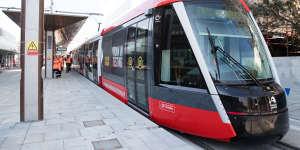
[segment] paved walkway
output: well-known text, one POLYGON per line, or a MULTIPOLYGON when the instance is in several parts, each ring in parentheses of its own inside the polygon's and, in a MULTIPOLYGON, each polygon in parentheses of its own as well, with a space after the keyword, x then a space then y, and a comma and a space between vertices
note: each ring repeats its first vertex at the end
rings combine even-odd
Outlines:
POLYGON ((109 150, 113 149, 122 150, 187 150, 193 148, 165 130, 159 127, 154 123, 120 102, 100 88, 77 73, 64 74, 62 79, 45 80, 44 85, 45 120, 43 121, 24 123, 18 123, 19 117, 19 86, 20 72, 6 72, 0 75, 0 88, 1 92, 0 103, 0 114, 1 118, 0 127, 0 150, 89 150, 100 149, 109 150))
MULTIPOLYGON (((19 121, 20 120, 19 109, 20 102, 19 100, 20 93, 19 95, 20 85, 20 70, 6 70, 1 73, 0 74, 0 125, 7 124, 5 125, 13 124, 19 121)), ((1 144, 1 140, 0 138, 0 142, 1 144)), ((1 136, 1 131, 0 134, 1 136)))

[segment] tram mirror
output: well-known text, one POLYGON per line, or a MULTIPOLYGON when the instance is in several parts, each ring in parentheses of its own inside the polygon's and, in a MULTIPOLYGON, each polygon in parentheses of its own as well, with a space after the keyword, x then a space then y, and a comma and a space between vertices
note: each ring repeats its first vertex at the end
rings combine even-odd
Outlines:
POLYGON ((149 17, 153 15, 153 9, 148 9, 145 13, 144 12, 145 16, 149 17))

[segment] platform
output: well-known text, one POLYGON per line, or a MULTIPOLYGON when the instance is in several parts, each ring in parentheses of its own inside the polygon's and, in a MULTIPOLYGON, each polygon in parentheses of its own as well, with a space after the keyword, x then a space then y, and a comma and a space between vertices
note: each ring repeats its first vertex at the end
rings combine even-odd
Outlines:
POLYGON ((73 72, 68 74, 64 73, 61 79, 44 80, 44 94, 45 117, 44 121, 24 123, 18 123, 19 119, 19 93, 20 71, 6 71, 0 75, 0 150, 92 150, 96 149, 113 150, 170 150, 188 150, 193 148, 167 131, 119 101, 91 82, 77 73, 73 72))
POLYGON ((300 145, 299 141, 300 135, 300 72, 298 64, 300 63, 300 61, 299 57, 274 57, 274 61, 277 69, 281 84, 283 88, 290 88, 290 92, 288 96, 287 97, 287 102, 289 111, 290 123, 290 129, 286 136, 282 139, 282 141, 299 149, 300 149, 300 145))

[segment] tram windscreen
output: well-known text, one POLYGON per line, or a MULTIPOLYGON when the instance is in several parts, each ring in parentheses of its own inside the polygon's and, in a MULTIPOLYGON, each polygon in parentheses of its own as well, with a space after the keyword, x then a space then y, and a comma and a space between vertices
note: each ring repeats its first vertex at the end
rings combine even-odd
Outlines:
POLYGON ((203 0, 199 1, 190 1, 184 2, 185 8, 194 32, 211 76, 215 82, 226 83, 234 83, 249 82, 253 81, 249 76, 245 76, 238 67, 235 66, 223 55, 216 51, 212 47, 212 41, 215 47, 216 46, 222 49, 251 73, 253 77, 259 80, 268 80, 273 79, 273 77, 267 56, 261 40, 253 22, 243 6, 238 0, 203 0))

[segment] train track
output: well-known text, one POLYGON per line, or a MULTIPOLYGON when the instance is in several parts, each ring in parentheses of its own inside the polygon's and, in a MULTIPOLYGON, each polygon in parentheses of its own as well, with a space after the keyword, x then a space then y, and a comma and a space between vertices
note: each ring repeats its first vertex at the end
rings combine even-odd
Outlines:
POLYGON ((292 146, 290 146, 290 145, 280 141, 277 142, 272 144, 273 146, 283 150, 298 150, 300 149, 292 146))
POLYGON ((228 143, 220 142, 203 138, 190 135, 181 133, 178 132, 170 129, 166 129, 174 135, 181 139, 193 147, 197 150, 242 150, 240 149, 247 150, 300 150, 300 149, 289 145, 280 141, 270 144, 259 145, 239 144, 228 143))
POLYGON ((217 150, 209 144, 206 143, 201 140, 197 140, 193 142, 196 142, 194 143, 200 146, 202 148, 206 150, 217 150))
MULTIPOLYGON (((299 148, 294 147, 287 144, 279 141, 272 144, 265 145, 259 146, 251 146, 245 145, 241 146, 241 145, 238 146, 234 145, 228 146, 226 142, 226 145, 224 142, 224 145, 225 149, 236 150, 244 149, 246 150, 250 149, 249 150, 263 149, 270 150, 299 150, 299 148)), ((221 144, 218 146, 219 148, 216 148, 213 142, 212 143, 208 143, 200 139, 197 139, 197 140, 193 142, 198 145, 205 150, 219 150, 224 149, 221 147, 219 146, 223 144, 221 144)))

